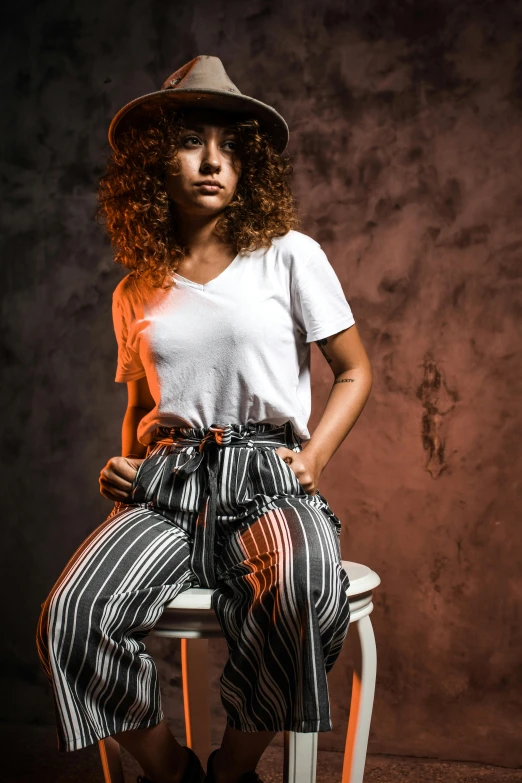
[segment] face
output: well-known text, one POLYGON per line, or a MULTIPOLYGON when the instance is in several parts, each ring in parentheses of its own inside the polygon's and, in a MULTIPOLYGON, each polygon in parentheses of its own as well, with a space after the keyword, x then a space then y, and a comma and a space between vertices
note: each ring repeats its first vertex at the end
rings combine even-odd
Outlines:
POLYGON ((222 211, 233 199, 241 170, 241 165, 238 154, 238 144, 236 135, 226 128, 226 118, 213 115, 192 115, 185 116, 185 128, 181 134, 180 146, 177 152, 178 162, 167 169, 165 184, 168 196, 174 203, 178 211, 199 216, 216 214, 222 211), (214 187, 198 184, 206 180, 217 183, 214 187))

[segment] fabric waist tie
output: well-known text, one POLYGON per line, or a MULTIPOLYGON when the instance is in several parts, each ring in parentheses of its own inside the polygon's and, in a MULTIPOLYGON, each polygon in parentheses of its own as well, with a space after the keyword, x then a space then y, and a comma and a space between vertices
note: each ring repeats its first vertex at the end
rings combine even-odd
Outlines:
POLYGON ((274 448, 273 442, 290 447, 301 443, 301 439, 295 434, 291 422, 278 426, 265 423, 257 424, 240 424, 212 425, 208 428, 158 427, 155 439, 160 442, 191 444, 198 444, 198 450, 194 456, 176 470, 177 476, 187 476, 203 466, 207 470, 209 492, 204 504, 198 515, 191 559, 191 566, 202 587, 216 588, 217 584, 215 575, 214 556, 216 533, 216 517, 218 493, 219 451, 221 447, 255 447, 263 447, 263 441, 267 442, 265 448, 274 448))

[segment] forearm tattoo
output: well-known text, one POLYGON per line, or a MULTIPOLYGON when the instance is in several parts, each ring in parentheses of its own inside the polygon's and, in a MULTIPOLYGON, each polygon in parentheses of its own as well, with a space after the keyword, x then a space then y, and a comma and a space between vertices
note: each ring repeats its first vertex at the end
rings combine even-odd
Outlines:
MULTIPOLYGON (((316 344, 323 355, 330 365, 332 363, 332 359, 328 355, 324 347, 327 343, 327 338, 323 338, 323 339, 316 341, 316 344)), ((336 379, 333 383, 350 382, 354 382, 355 379, 349 378, 343 378, 341 379, 336 379)))

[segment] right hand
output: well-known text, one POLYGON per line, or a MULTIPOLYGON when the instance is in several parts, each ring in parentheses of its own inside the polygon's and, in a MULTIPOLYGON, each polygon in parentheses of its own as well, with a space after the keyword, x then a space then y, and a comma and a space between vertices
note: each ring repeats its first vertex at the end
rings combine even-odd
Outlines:
POLYGON ((130 492, 134 478, 139 467, 145 458, 140 458, 115 456, 110 458, 105 467, 101 470, 99 479, 100 491, 103 496, 112 501, 117 502, 127 502, 130 497, 130 492))

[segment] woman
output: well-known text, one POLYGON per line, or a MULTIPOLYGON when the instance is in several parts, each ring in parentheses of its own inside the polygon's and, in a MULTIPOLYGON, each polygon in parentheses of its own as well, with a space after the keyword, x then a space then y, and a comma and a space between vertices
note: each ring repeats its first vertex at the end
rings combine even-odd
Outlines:
POLYGON ((339 540, 341 524, 317 488, 321 473, 358 418, 371 388, 371 369, 338 278, 318 243, 299 231, 287 179, 292 167, 281 155, 289 138, 286 123, 274 109, 238 92, 216 57, 197 57, 170 77, 160 91, 131 102, 115 116, 108 135, 115 151, 100 185, 100 209, 115 247, 115 259, 131 270, 113 293, 114 326, 118 344, 117 380, 128 384, 128 406, 122 427, 122 456, 111 458, 100 474, 100 493, 116 503, 113 511, 73 555, 43 605, 36 636, 40 658, 54 689, 59 751, 74 751, 111 734, 137 759, 143 770, 142 783, 198 783, 206 778, 197 755, 174 739, 162 715, 157 670, 142 642, 168 603, 182 590, 196 585, 214 588, 213 606, 228 644, 229 657, 220 680, 227 724, 222 744, 208 759, 206 780, 218 783, 260 783, 254 768, 276 731, 331 731, 327 676, 340 652, 349 626, 348 578, 341 564, 339 540), (317 342, 335 377, 327 406, 312 437, 306 427, 310 413, 310 344, 317 342))

